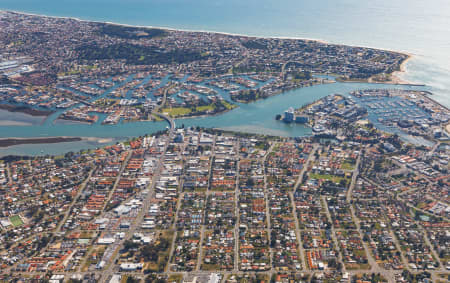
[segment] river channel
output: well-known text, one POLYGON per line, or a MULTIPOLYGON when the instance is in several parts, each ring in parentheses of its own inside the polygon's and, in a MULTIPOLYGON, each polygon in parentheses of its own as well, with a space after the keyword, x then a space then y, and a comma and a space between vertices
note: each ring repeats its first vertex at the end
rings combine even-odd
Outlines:
MULTIPOLYGON (((407 85, 375 84, 361 83, 347 83, 338 82, 301 88, 293 90, 262 100, 247 104, 238 104, 239 107, 225 113, 215 116, 180 119, 176 120, 176 126, 197 126, 230 130, 253 133, 292 137, 311 135, 311 129, 307 126, 296 124, 287 124, 275 120, 275 115, 283 113, 287 108, 292 107, 296 108, 333 93, 347 94, 352 91, 360 89, 377 88, 395 88, 415 90, 430 90, 426 87, 407 85)), ((0 137, 4 138, 11 137, 41 137, 64 136, 86 137, 90 140, 53 144, 18 145, 0 149, 0 156, 13 154, 18 155, 43 155, 47 154, 56 155, 71 151, 78 151, 82 149, 90 149, 114 143, 121 140, 153 133, 167 128, 167 122, 137 122, 121 123, 114 125, 104 125, 97 123, 92 125, 73 123, 53 123, 54 117, 50 117, 44 122, 39 124, 33 123, 20 123, 13 125, 0 125, 0 137)))

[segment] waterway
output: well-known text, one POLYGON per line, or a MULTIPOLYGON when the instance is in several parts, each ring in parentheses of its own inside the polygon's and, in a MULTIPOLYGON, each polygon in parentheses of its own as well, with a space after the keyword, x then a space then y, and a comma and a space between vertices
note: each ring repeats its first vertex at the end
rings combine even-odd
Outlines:
POLYGON ((25 126, 38 125, 44 122, 44 121, 46 117, 44 116, 33 116, 26 114, 18 112, 10 112, 6 110, 0 109, 0 126, 25 126))
MULTIPOLYGON (((353 83, 338 83, 320 85, 292 90, 285 93, 252 103, 239 105, 240 107, 220 115, 208 117, 181 119, 176 119, 176 125, 195 126, 207 127, 246 132, 294 137, 299 136, 306 136, 311 134, 311 129, 306 126, 295 124, 286 124, 275 120, 275 116, 290 107, 299 107, 333 93, 347 94, 353 90, 372 88, 397 88, 419 90, 427 90, 427 87, 407 86, 397 86, 381 84, 353 83)), ((131 137, 140 136, 163 130, 167 127, 167 122, 143 122, 121 123, 114 125, 103 125, 99 123, 91 125, 85 124, 64 124, 47 122, 41 125, 21 126, 0 126, 0 137, 35 137, 58 136, 72 136, 106 138, 115 138, 113 142, 131 137)), ((70 151, 76 151, 88 148, 94 148, 104 145, 97 142, 80 141, 80 142, 61 143, 57 145, 53 144, 24 145, 5 148, 0 149, 0 155, 17 154, 27 155, 46 154, 59 154, 70 151)))
POLYGON ((216 31, 257 36, 282 37, 295 37, 321 39, 329 42, 372 47, 412 53, 415 57, 406 64, 407 72, 402 77, 413 82, 429 85, 437 101, 450 106, 450 26, 450 0, 373 0, 369 1, 353 0, 318 0, 310 1, 288 0, 279 1, 267 0, 229 0, 225 1, 213 0, 50 0, 0 0, 0 9, 5 9, 55 16, 75 17, 86 20, 107 21, 133 25, 147 25, 180 29, 216 31))
MULTIPOLYGON (((350 0, 321 0, 309 1, 287 0, 280 1, 266 0, 230 0, 226 1, 208 0, 62 0, 0 0, 0 9, 11 10, 54 16, 76 17, 84 20, 107 21, 135 25, 147 25, 192 30, 203 30, 272 37, 289 37, 321 39, 329 42, 372 47, 407 52, 414 56, 406 65, 407 72, 400 76, 409 81, 428 85, 425 89, 434 93, 433 99, 450 107, 450 1, 446 0, 374 0, 370 1, 350 0)), ((391 85, 376 85, 353 83, 337 83, 294 90, 278 96, 239 107, 225 114, 213 117, 178 120, 177 125, 214 127, 235 130, 289 136, 302 136, 310 134, 310 129, 299 125, 287 125, 274 120, 274 116, 291 106, 297 107, 332 93, 347 93, 355 89, 381 87, 391 88, 391 85)), ((100 124, 90 125, 53 123, 51 118, 41 125, 35 121, 5 117, 0 111, 0 120, 5 124, 17 124, 0 126, 0 137, 80 136, 87 137, 112 137, 120 139, 151 133, 163 129, 167 126, 164 122, 152 123, 140 122, 105 126, 100 124)), ((99 146, 98 143, 83 142, 52 145, 30 145, 0 149, 0 154, 34 154, 43 153, 56 154, 99 146)), ((417 87, 403 87, 417 89, 417 87)))

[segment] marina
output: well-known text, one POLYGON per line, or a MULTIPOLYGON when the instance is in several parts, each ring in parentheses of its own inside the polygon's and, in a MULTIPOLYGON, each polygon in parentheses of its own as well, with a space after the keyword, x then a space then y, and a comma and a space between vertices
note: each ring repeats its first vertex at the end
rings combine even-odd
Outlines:
MULTIPOLYGON (((338 82, 333 84, 320 85, 293 90, 259 101, 247 104, 239 104, 239 107, 220 115, 215 116, 183 119, 175 119, 177 125, 208 127, 245 132, 293 137, 300 136, 307 136, 311 134, 311 130, 308 126, 296 124, 292 125, 278 122, 274 118, 276 114, 281 113, 292 105, 302 106, 333 93, 349 93, 356 90, 372 88, 374 84, 362 83, 346 83, 338 82)), ((71 136, 124 139, 133 136, 140 136, 166 129, 167 123, 162 121, 119 123, 114 125, 101 125, 100 121, 92 125, 77 123, 63 124, 51 122, 60 114, 54 113, 42 125, 30 126, 0 126, 0 137, 32 137, 55 136, 71 136)), ((48 147, 40 145, 31 145, 16 147, 12 147, 0 149, 0 155, 17 154, 27 155, 50 154, 59 154, 69 151, 75 151, 87 148, 96 148, 100 144, 81 142, 60 144, 57 148, 53 145, 48 147), (42 154, 41 148, 45 148, 42 154)), ((413 86, 400 85, 395 88, 414 90, 425 90, 428 88, 413 86)), ((392 89, 392 85, 377 84, 377 88, 392 89)))

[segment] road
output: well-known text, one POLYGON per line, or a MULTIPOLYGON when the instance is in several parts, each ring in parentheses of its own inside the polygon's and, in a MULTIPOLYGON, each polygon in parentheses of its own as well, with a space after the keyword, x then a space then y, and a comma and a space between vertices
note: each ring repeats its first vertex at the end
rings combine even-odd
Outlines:
POLYGON ((240 223, 239 212, 239 200, 240 194, 239 185, 240 177, 239 179, 240 173, 240 163, 238 160, 237 169, 237 177, 235 191, 235 215, 236 219, 234 231, 234 240, 235 238, 234 252, 235 256, 234 257, 234 265, 233 272, 238 272, 239 270, 239 227, 240 223))
POLYGON ((211 149, 211 154, 212 152, 210 159, 211 160, 209 169, 208 184, 208 190, 206 194, 205 195, 205 206, 202 212, 202 223, 200 226, 200 232, 199 251, 197 257, 197 262, 195 270, 199 271, 201 266, 203 255, 203 244, 205 232, 206 213, 207 207, 208 196, 211 192, 210 183, 212 176, 212 169, 213 164, 212 164, 215 157, 215 151, 216 137, 214 137, 211 149))
POLYGON ((122 175, 132 155, 132 151, 131 150, 127 152, 127 156, 123 163, 122 164, 121 168, 116 178, 115 182, 104 203, 104 208, 103 206, 102 212, 105 212, 105 209, 107 205, 111 199, 120 181, 122 175))
POLYGON ((267 225, 268 241, 269 245, 270 261, 270 265, 273 270, 273 264, 274 252, 272 247, 271 246, 271 238, 272 230, 271 225, 270 212, 268 196, 267 174, 266 173, 266 162, 267 158, 272 151, 274 146, 274 144, 272 144, 269 149, 266 153, 261 161, 262 163, 262 169, 264 173, 264 198, 266 209, 266 221, 267 225))
MULTIPOLYGON (((353 196, 352 192, 356 184, 357 179, 359 175, 359 167, 361 160, 361 152, 358 156, 355 167, 353 173, 351 182, 348 191, 347 189, 346 200, 347 204, 349 205, 352 218, 361 239, 363 239, 363 234, 360 226, 360 222, 355 213, 354 207, 352 203, 352 196, 353 196)), ((370 271, 373 273, 379 273, 383 275, 389 282, 394 282, 394 274, 385 269, 380 267, 373 257, 371 252, 366 242, 362 240, 362 244, 370 266, 371 267, 370 271)))
POLYGON ((299 224, 299 220, 298 218, 296 204, 294 198, 293 192, 294 192, 295 192, 301 183, 302 183, 303 177, 306 172, 310 162, 313 162, 315 159, 315 153, 318 149, 318 145, 315 145, 311 151, 305 163, 294 187, 293 191, 288 194, 290 198, 293 211, 294 218, 295 224, 295 231, 299 248, 302 266, 303 270, 309 270, 309 267, 306 261, 305 252, 302 241, 301 236, 299 224))
POLYGON ((352 175, 352 179, 348 191, 347 189, 346 198, 347 203, 350 203, 352 197, 352 193, 355 185, 356 183, 357 178, 359 174, 359 166, 361 161, 361 157, 362 153, 360 152, 357 159, 354 171, 352 175))
POLYGON ((333 221, 331 215, 329 211, 328 204, 326 199, 325 196, 321 196, 322 205, 324 206, 326 215, 329 222, 330 224, 331 222, 331 234, 334 245, 338 251, 338 261, 341 263, 343 272, 347 270, 343 261, 342 253, 340 250, 339 243, 336 236, 336 232, 333 223, 332 225, 333 221))
POLYGON ((71 211, 71 208, 76 204, 78 200, 88 183, 95 169, 94 167, 89 173, 88 177, 85 180, 82 184, 81 184, 76 196, 73 199, 73 200, 70 205, 70 208, 65 211, 63 219, 59 222, 59 223, 55 231, 56 233, 60 232, 62 227, 67 220, 71 211))
MULTIPOLYGON (((149 209, 150 205, 155 193, 155 187, 157 182, 164 167, 164 163, 165 155, 168 146, 173 137, 174 132, 175 128, 175 124, 172 119, 168 117, 163 114, 167 119, 170 123, 170 128, 168 133, 168 137, 164 146, 164 149, 160 158, 158 165, 151 182, 147 188, 147 195, 137 216, 135 220, 132 224, 126 235, 120 242, 118 246, 120 248, 124 242, 132 238, 132 237, 135 232, 140 226, 146 213, 149 209)), ((115 265, 114 263, 118 258, 120 254, 116 249, 115 253, 107 266, 107 268, 102 274, 100 282, 106 282, 108 278, 112 276, 115 271, 114 269, 115 265)), ((166 97, 167 89, 163 96, 166 97)))
POLYGON ((13 181, 10 168, 10 163, 8 163, 6 167, 7 177, 9 186, 10 185, 14 184, 13 183, 13 181))

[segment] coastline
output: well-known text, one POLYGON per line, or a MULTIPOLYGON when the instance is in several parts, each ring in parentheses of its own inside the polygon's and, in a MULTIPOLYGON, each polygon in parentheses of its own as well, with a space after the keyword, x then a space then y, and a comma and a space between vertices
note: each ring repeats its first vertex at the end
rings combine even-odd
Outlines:
POLYGON ((389 80, 382 81, 384 80, 377 81, 373 76, 368 78, 369 79, 345 79, 338 77, 334 78, 339 82, 352 83, 360 83, 381 84, 403 85, 405 86, 419 86, 423 87, 427 85, 424 84, 411 82, 401 78, 398 76, 407 72, 406 65, 409 60, 413 59, 415 55, 414 55, 410 53, 401 53, 408 56, 400 65, 398 70, 391 73, 389 79, 389 80))
POLYGON ((395 84, 414 85, 419 85, 401 78, 400 79, 400 75, 406 73, 407 71, 406 65, 412 58, 413 60, 414 55, 406 53, 408 56, 400 65, 400 70, 394 71, 391 75, 391 81, 395 83, 395 84))
POLYGON ((269 36, 255 35, 244 34, 210 30, 201 30, 178 28, 169 27, 163 26, 141 25, 135 25, 109 21, 90 20, 82 19, 77 17, 67 16, 53 16, 34 13, 20 11, 14 10, 4 10, 0 9, 0 13, 3 12, 9 12, 26 15, 50 18, 75 20, 75 21, 91 23, 102 24, 108 24, 126 27, 139 28, 159 29, 169 31, 178 32, 187 32, 200 33, 217 34, 231 36, 236 36, 252 38, 259 38, 263 39, 265 38, 278 39, 299 40, 312 41, 319 42, 325 44, 329 44, 341 46, 358 47, 393 52, 408 55, 410 58, 413 54, 407 51, 401 50, 396 50, 389 48, 377 47, 353 44, 347 44, 340 42, 331 42, 324 39, 293 36, 279 36, 273 35, 269 36))
MULTIPOLYGON (((392 78, 396 77, 397 79, 397 74, 407 72, 407 63, 416 56, 409 53, 401 53, 397 51, 392 51, 397 53, 407 55, 402 57, 401 63, 395 65, 399 70, 395 71, 391 73, 392 78)), ((142 26, 126 25, 113 23, 109 22, 102 22, 86 20, 81 20, 76 18, 68 17, 63 17, 45 16, 33 14, 29 14, 36 17, 51 18, 61 18, 78 21, 84 22, 95 23, 104 23, 117 25, 124 26, 134 27, 153 28, 158 28, 160 27, 142 26)), ((380 82, 367 80, 363 82, 373 84, 375 88, 377 84, 407 85, 416 86, 423 86, 418 84, 412 84, 404 80, 388 81, 380 82)), ((206 118, 208 117, 219 116, 231 110, 226 111, 222 112, 211 115, 205 115, 186 117, 176 117, 173 119, 183 119, 206 118)), ((220 34, 235 36, 243 36, 253 38, 252 36, 227 33, 222 32, 200 31, 187 31, 190 32, 201 32, 213 34, 213 33, 220 34)), ((303 38, 290 37, 287 39, 307 40, 327 43, 327 42, 319 40, 303 38)), ((186 31, 188 30, 174 29, 170 29, 164 28, 165 30, 176 31, 186 31)), ((85 123, 78 121, 72 121, 76 124, 85 124, 90 125, 90 123, 85 123)), ((27 13, 18 12, 14 11, 13 13, 27 15, 27 13)), ((10 11, 0 10, 0 13, 7 13, 10 11)), ((100 140, 95 140, 95 138, 89 141, 96 142, 100 142, 100 140)), ((353 45, 339 44, 334 44, 336 45, 349 46, 353 45)), ((44 144, 44 142, 37 142, 37 144, 44 144)), ((355 81, 354 82, 359 83, 364 81, 355 81)), ((262 38, 273 38, 271 37, 259 37, 262 38)), ((272 37, 275 38, 286 38, 284 37, 272 37)), ((64 133, 71 135, 71 132, 64 133)), ((250 104, 257 101, 251 101, 250 104)), ((376 48, 368 47, 375 50, 376 48)), ((53 135, 58 135, 58 132, 53 135)), ((353 81, 344 81, 347 82, 351 82, 353 81)), ((389 50, 387 49, 381 49, 384 50, 389 50)), ((242 102, 243 103, 248 104, 248 103, 242 102)), ((284 93, 285 91, 280 92, 284 93)), ((58 119, 54 120, 57 121, 58 119)))
POLYGON ((196 30, 161 26, 143 25, 135 25, 109 21, 89 20, 68 16, 54 16, 25 12, 14 10, 4 10, 0 9, 0 13, 5 12, 9 12, 18 14, 48 18, 72 20, 86 23, 105 24, 127 27, 136 28, 159 29, 172 32, 186 32, 199 33, 216 34, 228 36, 234 36, 252 38, 269 39, 276 39, 299 40, 309 41, 340 46, 344 46, 366 48, 376 50, 392 52, 405 55, 408 57, 399 65, 400 70, 395 71, 389 74, 390 76, 389 80, 383 81, 376 81, 371 77, 366 80, 341 80, 347 82, 364 82, 378 84, 408 85, 415 86, 425 86, 425 84, 411 82, 401 78, 399 75, 407 72, 406 63, 410 60, 414 58, 415 54, 404 50, 396 50, 389 48, 376 47, 354 44, 347 44, 340 42, 335 43, 323 39, 291 36, 269 36, 253 35, 210 30, 196 30))

